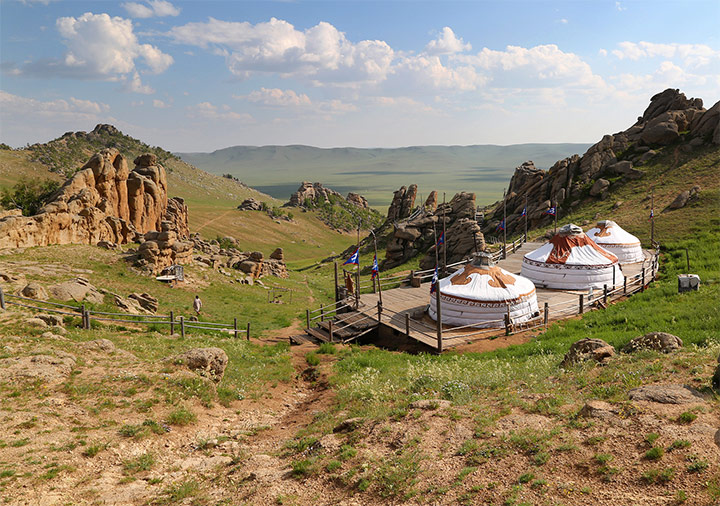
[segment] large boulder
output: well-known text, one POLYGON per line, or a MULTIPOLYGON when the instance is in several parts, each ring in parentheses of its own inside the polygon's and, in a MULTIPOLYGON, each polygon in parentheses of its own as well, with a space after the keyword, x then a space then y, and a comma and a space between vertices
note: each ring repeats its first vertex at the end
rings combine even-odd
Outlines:
POLYGON ((349 192, 347 196, 347 202, 356 206, 363 209, 369 209, 369 205, 367 199, 361 195, 357 194, 358 193, 349 192))
POLYGON ((46 291, 43 286, 35 282, 29 282, 20 292, 20 294, 25 297, 34 299, 39 300, 47 300, 48 296, 46 291))
POLYGON ((632 389, 627 393, 630 399, 636 401, 644 401, 661 403, 666 404, 681 404, 703 402, 705 399, 700 392, 693 388, 684 385, 670 384, 668 385, 647 385, 632 389))
POLYGON ((634 338, 620 350, 625 353, 631 353, 639 350, 646 349, 660 351, 667 353, 677 350, 683 346, 682 340, 678 337, 668 333, 662 332, 653 332, 634 338))
POLYGON ((237 207, 238 210, 245 211, 258 211, 262 210, 262 203, 254 198, 250 198, 246 199, 237 207))
POLYGON ((586 338, 575 342, 570 348, 564 357, 560 365, 564 368, 587 361, 594 361, 602 365, 606 364, 615 354, 615 348, 601 339, 590 338, 586 338))
POLYGON ((157 298, 147 293, 131 293, 128 297, 128 299, 132 299, 138 303, 140 307, 151 313, 156 313, 159 307, 157 298))
POLYGON ((589 192, 590 196, 595 196, 593 197, 601 196, 609 187, 611 183, 607 180, 602 178, 598 178, 592 186, 589 192))
POLYGON ((48 292, 53 298, 64 301, 71 301, 81 302, 86 301, 91 303, 100 304, 104 302, 104 295, 93 285, 85 278, 80 277, 48 287, 48 292))
POLYGON ((203 375, 207 375, 217 382, 221 380, 228 363, 228 357, 224 350, 216 347, 208 348, 195 348, 188 351, 175 357, 175 362, 183 364, 189 369, 203 375))

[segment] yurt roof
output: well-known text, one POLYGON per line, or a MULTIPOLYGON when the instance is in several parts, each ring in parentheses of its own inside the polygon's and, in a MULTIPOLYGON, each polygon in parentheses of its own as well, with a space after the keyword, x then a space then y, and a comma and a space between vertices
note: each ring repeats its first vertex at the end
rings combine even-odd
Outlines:
POLYGON ((440 291, 443 296, 472 301, 491 302, 510 302, 535 293, 535 286, 529 279, 511 273, 497 266, 484 266, 471 263, 464 266, 464 268, 447 277, 440 280, 440 291))
POLYGON ((618 262, 618 258, 613 254, 600 247, 577 226, 573 224, 562 226, 548 243, 525 255, 527 259, 537 262, 551 264, 559 264, 581 266, 609 265, 618 262))
POLYGON ((640 245, 640 240, 635 236, 624 230, 615 222, 611 220, 603 220, 597 222, 597 226, 589 230, 587 234, 592 240, 599 244, 631 246, 640 245))

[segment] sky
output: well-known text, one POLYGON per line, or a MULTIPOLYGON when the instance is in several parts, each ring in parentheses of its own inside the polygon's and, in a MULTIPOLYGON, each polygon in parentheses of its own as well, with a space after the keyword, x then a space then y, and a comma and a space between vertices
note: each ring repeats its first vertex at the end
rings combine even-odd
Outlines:
POLYGON ((720 99, 720 1, 582 1, 312 1, 106 1, 0 0, 0 141, 15 147, 51 140, 68 131, 90 130, 98 123, 108 123, 145 142, 176 152, 209 151, 235 145, 273 145, 304 144, 322 147, 391 147, 425 145, 511 144, 533 142, 596 142, 605 134, 627 129, 646 108, 651 96, 668 88, 678 88, 689 97, 701 97, 708 108, 720 99))

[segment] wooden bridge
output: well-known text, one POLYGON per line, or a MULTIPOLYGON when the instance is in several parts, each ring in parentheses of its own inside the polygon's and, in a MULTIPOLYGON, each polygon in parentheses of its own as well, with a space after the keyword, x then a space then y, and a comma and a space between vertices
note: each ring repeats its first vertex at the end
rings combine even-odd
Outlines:
MULTIPOLYGON (((361 293, 358 298, 354 295, 348 296, 329 306, 307 312, 306 331, 314 339, 330 342, 348 342, 372 331, 388 332, 394 335, 401 334, 438 352, 476 340, 546 326, 549 322, 566 318, 594 309, 603 308, 611 301, 645 289, 648 283, 654 280, 658 264, 656 251, 645 250, 645 262, 622 265, 624 277, 615 281, 615 285, 591 294, 587 291, 555 290, 536 287, 540 315, 518 325, 509 319, 493 322, 494 328, 479 328, 471 325, 460 327, 439 324, 427 315, 427 308, 430 301, 430 283, 434 270, 415 272, 405 275, 388 277, 380 280, 382 294, 376 289, 371 293, 361 293)), ((520 274, 523 256, 545 243, 518 241, 508 246, 507 253, 497 252, 495 256, 500 267, 515 274, 520 274)), ((462 267, 464 261, 448 266, 448 273, 462 267)))

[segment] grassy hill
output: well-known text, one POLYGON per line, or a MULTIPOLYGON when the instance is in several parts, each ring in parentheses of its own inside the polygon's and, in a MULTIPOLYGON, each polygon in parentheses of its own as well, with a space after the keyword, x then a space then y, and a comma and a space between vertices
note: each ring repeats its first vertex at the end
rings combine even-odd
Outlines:
POLYGON ((210 172, 218 174, 230 173, 250 185, 280 199, 285 199, 296 189, 299 182, 305 180, 316 181, 343 193, 353 191, 364 195, 374 207, 383 208, 389 204, 393 191, 403 185, 418 184, 420 194, 427 196, 431 190, 448 193, 448 199, 459 190, 476 192, 479 204, 492 202, 507 184, 515 167, 527 160, 533 160, 538 167, 549 168, 556 160, 587 150, 589 144, 523 144, 506 146, 488 145, 464 146, 422 146, 388 149, 335 148, 327 149, 299 145, 287 146, 235 146, 208 153, 177 153, 183 160, 210 172))

